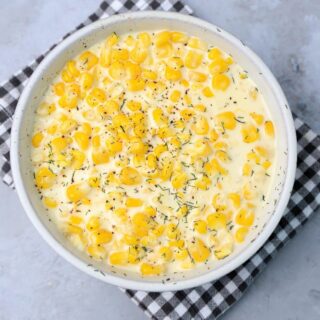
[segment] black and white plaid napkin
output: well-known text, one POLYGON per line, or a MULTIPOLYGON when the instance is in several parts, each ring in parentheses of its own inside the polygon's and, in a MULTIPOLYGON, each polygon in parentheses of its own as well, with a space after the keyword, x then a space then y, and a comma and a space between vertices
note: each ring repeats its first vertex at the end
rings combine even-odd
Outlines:
MULTIPOLYGON (((182 291, 159 293, 149 293, 140 291, 124 290, 137 305, 144 310, 147 315, 154 319, 216 319, 236 302, 273 257, 297 232, 319 206, 320 200, 320 138, 305 124, 296 117, 295 124, 298 142, 298 167, 293 192, 285 214, 275 231, 261 249, 250 259, 236 270, 216 281, 196 288, 182 291)), ((0 176, 7 185, 14 187, 10 167, 9 141, 12 119, 19 96, 31 75, 46 54, 43 54, 23 69, 18 72, 9 79, 0 85, 0 176)), ((83 23, 75 29, 78 29, 101 18, 114 14, 131 10, 152 10, 175 11, 192 15, 192 9, 178 0, 108 0, 102 2, 98 10, 94 13, 83 23)))

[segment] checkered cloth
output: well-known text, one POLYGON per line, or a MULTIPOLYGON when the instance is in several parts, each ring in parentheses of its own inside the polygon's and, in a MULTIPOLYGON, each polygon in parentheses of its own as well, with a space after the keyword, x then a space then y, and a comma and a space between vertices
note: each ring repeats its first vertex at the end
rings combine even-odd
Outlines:
MULTIPOLYGON (((308 219, 319 206, 320 196, 320 138, 305 124, 295 117, 295 123, 298 141, 298 166, 294 188, 287 210, 275 231, 261 249, 249 260, 237 269, 219 280, 196 288, 177 292, 155 293, 149 293, 140 291, 124 290, 137 305, 144 310, 147 315, 154 319, 216 319, 236 302, 268 263, 276 254, 308 219)), ((6 184, 13 187, 13 182, 10 167, 9 150, 10 130, 12 123, 12 119, 19 96, 28 79, 45 55, 45 53, 0 86, 0 175, 6 184)), ((76 30, 92 22, 115 13, 131 10, 153 10, 176 11, 188 14, 192 13, 191 9, 180 1, 174 0, 139 0, 134 2, 130 0, 109 0, 102 3, 97 11, 93 14, 83 23, 76 28, 76 30)))

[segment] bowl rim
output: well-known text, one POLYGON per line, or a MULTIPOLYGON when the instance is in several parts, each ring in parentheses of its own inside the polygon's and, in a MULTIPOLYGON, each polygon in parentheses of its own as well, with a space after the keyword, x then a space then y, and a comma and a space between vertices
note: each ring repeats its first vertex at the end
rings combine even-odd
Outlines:
POLYGON ((174 291, 196 287, 218 279, 239 267, 256 253, 266 241, 279 223, 289 200, 295 177, 297 154, 297 147, 296 134, 292 115, 285 96, 278 82, 269 69, 255 53, 234 36, 213 24, 192 16, 172 12, 150 11, 141 11, 115 15, 97 21, 75 32, 60 43, 46 56, 33 73, 21 95, 16 108, 11 134, 11 146, 10 151, 12 172, 17 192, 21 203, 30 220, 46 242, 62 257, 79 269, 96 278, 113 285, 128 289, 155 292, 174 291), (24 111, 27 105, 32 89, 41 78, 41 74, 51 63, 54 58, 80 38, 93 32, 100 27, 110 24, 119 23, 127 19, 143 19, 143 18, 166 19, 176 19, 182 22, 194 24, 204 28, 223 37, 249 57, 262 71, 265 78, 278 101, 279 109, 283 114, 288 144, 288 155, 287 170, 281 194, 274 213, 269 219, 265 227, 253 242, 238 255, 219 268, 194 277, 173 282, 164 283, 155 281, 134 280, 110 274, 101 274, 97 272, 85 262, 71 253, 67 248, 60 244, 40 221, 26 191, 20 168, 19 141, 20 129, 24 111))

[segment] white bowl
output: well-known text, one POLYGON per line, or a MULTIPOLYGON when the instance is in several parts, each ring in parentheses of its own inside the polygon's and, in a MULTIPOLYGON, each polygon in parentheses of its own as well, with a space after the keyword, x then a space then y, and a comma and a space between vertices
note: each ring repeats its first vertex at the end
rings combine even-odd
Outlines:
POLYGON ((93 276, 104 281, 124 288, 149 291, 168 291, 179 290, 197 286, 217 279, 232 271, 249 259, 264 243, 274 230, 283 214, 289 199, 295 177, 296 161, 296 136, 292 116, 285 97, 278 83, 270 71, 256 55, 239 40, 214 25, 193 17, 175 13, 155 12, 137 12, 117 15, 110 18, 98 21, 76 32, 52 50, 39 66, 30 79, 20 98, 15 114, 11 137, 11 163, 16 188, 22 204, 30 219, 38 231, 54 250, 71 263, 80 269, 93 276), (107 265, 93 261, 86 255, 75 250, 49 220, 34 185, 30 153, 35 110, 48 86, 67 61, 84 49, 103 39, 112 32, 120 34, 130 31, 147 30, 166 29, 180 30, 199 37, 211 44, 216 45, 232 55, 236 61, 246 69, 263 94, 276 127, 277 173, 274 183, 274 189, 271 193, 264 215, 258 219, 258 227, 251 235, 249 241, 242 249, 223 260, 218 262, 214 268, 200 267, 195 270, 171 276, 170 280, 158 278, 144 279, 136 273, 125 273, 107 265))

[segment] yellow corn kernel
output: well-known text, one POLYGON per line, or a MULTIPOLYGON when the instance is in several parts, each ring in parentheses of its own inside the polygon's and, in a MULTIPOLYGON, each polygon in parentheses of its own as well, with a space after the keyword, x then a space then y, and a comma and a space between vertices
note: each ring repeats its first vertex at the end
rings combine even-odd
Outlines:
POLYGON ((223 162, 227 162, 227 161, 231 159, 229 158, 227 153, 225 151, 221 150, 217 150, 215 153, 216 158, 223 162))
POLYGON ((221 57, 222 55, 222 54, 221 50, 215 47, 213 48, 211 48, 208 53, 208 58, 212 60, 215 60, 221 57))
POLYGON ((46 129, 48 130, 46 130, 48 134, 52 135, 56 133, 57 131, 57 125, 55 124, 51 125, 46 129))
POLYGON ((171 249, 169 248, 171 247, 161 247, 158 252, 161 257, 167 262, 170 262, 172 260, 173 254, 171 249))
POLYGON ((170 100, 173 102, 178 102, 181 96, 181 95, 180 91, 176 90, 172 91, 172 92, 170 96, 170 100))
POLYGON ((210 88, 208 87, 206 87, 202 89, 202 93, 205 97, 210 98, 214 96, 214 94, 210 88))
POLYGON ((56 208, 57 206, 57 201, 50 197, 44 197, 43 200, 44 205, 48 208, 56 208))
POLYGON ((187 44, 189 48, 190 47, 196 49, 207 50, 207 44, 200 39, 196 37, 193 37, 189 38, 189 39, 187 44))
POLYGON ((105 150, 101 150, 103 151, 93 151, 92 154, 92 160, 95 165, 97 165, 104 164, 109 162, 109 153, 105 150))
POLYGON ((168 121, 168 119, 164 114, 161 108, 155 108, 152 113, 153 119, 155 121, 158 126, 166 125, 168 121))
POLYGON ((139 239, 138 238, 128 234, 125 234, 122 239, 123 242, 128 245, 132 245, 134 246, 138 244, 139 243, 139 239))
POLYGON ((240 206, 241 198, 239 194, 235 193, 230 193, 229 192, 228 197, 231 201, 233 205, 235 208, 239 208, 240 206))
POLYGON ((256 147, 255 148, 255 149, 259 155, 263 157, 267 157, 268 153, 267 149, 263 148, 265 147, 258 146, 256 147))
POLYGON ((156 46, 160 47, 170 42, 171 38, 171 33, 168 31, 164 31, 157 33, 155 36, 155 42, 156 46))
POLYGON ((232 253, 232 246, 228 245, 223 247, 222 247, 214 251, 215 257, 220 260, 223 259, 228 256, 232 253))
POLYGON ((70 224, 67 224, 66 227, 66 232, 69 234, 76 234, 81 235, 83 233, 83 229, 81 227, 70 224))
POLYGON ((75 61, 71 60, 66 63, 66 72, 67 70, 73 79, 79 76, 80 74, 79 70, 76 68, 76 64, 75 61))
POLYGON ((168 181, 172 175, 173 171, 173 163, 172 159, 166 158, 162 161, 162 168, 160 172, 159 173, 159 178, 163 179, 161 180, 164 181, 168 181))
POLYGON ((193 152, 195 156, 200 157, 204 157, 209 155, 213 152, 212 151, 209 144, 206 140, 198 139, 200 140, 196 140, 193 145, 193 152))
POLYGON ((175 259, 181 261, 181 260, 185 260, 188 256, 188 252, 187 249, 179 249, 179 250, 175 252, 175 259))
POLYGON ((207 216, 207 224, 210 229, 219 230, 217 229, 222 229, 226 228, 227 222, 226 216, 222 213, 214 213, 207 216))
POLYGON ((134 112, 135 111, 141 110, 142 107, 141 102, 132 100, 131 100, 126 103, 126 107, 130 110, 134 112))
POLYGON ((167 146, 164 144, 158 144, 160 145, 156 145, 154 149, 154 154, 155 152, 156 157, 158 157, 164 152, 168 150, 167 146))
POLYGON ((102 89, 98 88, 93 88, 87 96, 86 99, 86 101, 90 107, 95 107, 101 104, 106 101, 106 95, 104 91, 102 89))
POLYGON ((113 46, 118 43, 119 39, 119 36, 114 32, 109 36, 107 37, 106 41, 106 45, 111 47, 112 46, 113 46))
POLYGON ((236 242, 240 243, 244 242, 245 239, 248 233, 248 228, 246 227, 241 227, 237 229, 234 236, 236 242))
POLYGON ((214 129, 212 129, 209 134, 210 141, 213 142, 218 141, 216 140, 220 137, 219 136, 216 130, 214 129))
POLYGON ((80 85, 82 89, 82 90, 86 91, 86 90, 90 89, 93 83, 94 78, 92 74, 85 72, 81 74, 80 79, 80 85))
POLYGON ((80 131, 76 131, 78 132, 75 132, 73 138, 74 136, 75 141, 81 150, 87 150, 89 146, 89 138, 88 134, 85 133, 80 131))
POLYGON ((36 111, 38 115, 42 116, 46 116, 52 114, 56 109, 56 107, 54 103, 49 104, 44 102, 38 106, 38 107, 36 111))
POLYGON ((66 188, 66 195, 69 201, 70 200, 72 202, 77 202, 83 199, 87 194, 89 190, 88 189, 88 188, 85 184, 75 183, 70 185, 66 188))
POLYGON ((262 163, 262 167, 266 170, 271 166, 271 162, 267 160, 262 163))
POLYGON ((126 199, 126 206, 129 207, 138 207, 142 206, 143 202, 141 199, 137 198, 134 198, 130 197, 126 199))
POLYGON ((90 256, 97 259, 102 259, 104 258, 106 254, 106 250, 101 246, 94 245, 90 245, 89 247, 88 245, 87 251, 89 255, 90 256))
POLYGON ((190 243, 188 247, 190 255, 194 261, 199 263, 202 262, 206 261, 209 258, 210 254, 210 250, 201 239, 197 238, 196 238, 194 242, 190 242, 190 243))
POLYGON ((191 50, 186 54, 185 61, 185 66, 190 69, 194 69, 198 67, 201 63, 203 58, 203 55, 202 54, 192 50, 191 50))
POLYGON ((146 149, 146 146, 141 139, 137 138, 132 138, 129 142, 129 146, 128 151, 133 154, 137 155, 141 155, 145 153, 146 149))
POLYGON ((116 61, 112 63, 109 68, 109 75, 110 75, 112 79, 117 80, 121 80, 125 78, 126 74, 126 69, 123 63, 118 61, 116 61))
POLYGON ((93 136, 92 139, 92 145, 94 148, 98 148, 100 145, 100 136, 93 136))
POLYGON ((249 152, 247 155, 247 159, 253 161, 257 164, 261 164, 260 163, 261 158, 254 152, 252 151, 253 152, 249 152))
POLYGON ((93 244, 98 245, 105 244, 110 242, 112 238, 112 233, 106 230, 102 229, 98 229, 98 230, 93 231, 91 235, 91 239, 93 243, 93 244))
POLYGON ((182 172, 177 172, 179 173, 174 173, 171 180, 172 187, 176 189, 179 189, 185 186, 186 183, 188 178, 186 173, 182 172))
POLYGON ((189 79, 192 81, 198 82, 202 82, 206 81, 207 77, 207 75, 203 73, 195 71, 190 71, 189 74, 189 79))
POLYGON ((182 79, 180 82, 180 84, 184 87, 188 88, 189 87, 189 83, 186 79, 182 79))
POLYGON ((196 134, 201 135, 206 135, 208 133, 209 129, 209 125, 207 120, 204 116, 200 116, 197 120, 196 118, 196 122, 193 127, 193 128, 196 134))
POLYGON ((253 88, 249 91, 249 96, 254 100, 256 100, 258 96, 258 88, 255 87, 253 88))
POLYGON ((140 183, 141 179, 141 177, 138 171, 135 169, 131 167, 126 167, 122 169, 119 175, 120 182, 126 185, 135 185, 140 183))
POLYGON ((122 151, 122 146, 123 148, 122 142, 118 140, 115 140, 112 138, 106 140, 106 146, 108 150, 108 152, 112 155, 114 155, 122 151))
POLYGON ((156 216, 156 209, 155 209, 151 206, 149 206, 145 208, 144 211, 149 217, 153 217, 156 216))
POLYGON ((180 112, 181 117, 186 121, 188 121, 192 118, 195 113, 193 109, 191 108, 184 108, 186 109, 182 109, 180 112))
POLYGON ((145 47, 147 47, 151 45, 151 37, 149 33, 147 32, 141 32, 143 33, 139 33, 137 36, 138 41, 145 47))
POLYGON ((140 273, 144 276, 154 276, 158 275, 158 276, 162 274, 164 270, 163 266, 161 265, 155 265, 147 263, 142 263, 140 267, 140 273))
POLYGON ((177 240, 170 240, 168 241, 168 245, 171 247, 175 247, 181 249, 183 249, 185 245, 185 241, 181 239, 177 240))
POLYGON ((255 192, 250 188, 249 184, 245 184, 243 187, 243 197, 247 200, 252 200, 254 197, 255 196, 255 192))
POLYGON ((243 141, 246 143, 252 143, 256 141, 260 138, 260 134, 258 128, 250 124, 243 126, 242 130, 241 130, 243 141))
POLYGON ((157 237, 163 236, 162 235, 165 229, 165 226, 163 225, 159 225, 155 227, 152 231, 153 234, 157 237))
POLYGON ((171 223, 166 226, 166 234, 167 238, 172 239, 176 239, 180 236, 180 232, 178 228, 178 225, 174 224, 175 223, 171 223))
POLYGON ((100 181, 99 177, 91 177, 88 179, 88 183, 90 187, 94 188, 98 188, 100 185, 100 181))
POLYGON ((167 66, 165 70, 165 78, 170 81, 176 81, 180 80, 182 75, 181 71, 173 68, 171 68, 167 66))
POLYGON ((98 58, 95 54, 90 51, 84 51, 79 57, 80 64, 83 69, 88 70, 89 70, 97 64, 99 59, 98 58))
POLYGON ((99 229, 100 226, 100 222, 98 217, 96 216, 91 216, 88 221, 86 225, 87 230, 92 231, 99 229))
MULTIPOLYGON (((114 214, 120 218, 120 219, 124 221, 127 220, 127 209, 125 208, 117 208, 114 211, 113 210, 114 214)), ((110 211, 112 206, 107 203, 106 205, 106 209, 110 211)))
POLYGON ((69 218, 69 220, 70 224, 75 225, 79 225, 83 222, 83 218, 79 216, 75 215, 71 215, 69 218))
POLYGON ((32 140, 32 145, 34 148, 38 148, 40 146, 42 141, 44 137, 42 132, 37 132, 37 133, 33 135, 32 140))
POLYGON ((226 91, 230 84, 230 79, 227 75, 223 74, 217 74, 213 76, 212 83, 212 87, 217 90, 226 91))
POLYGON ((207 231, 207 223, 203 220, 198 220, 194 222, 194 228, 197 232, 201 234, 205 234, 207 231))
POLYGON ((213 75, 219 74, 223 73, 227 71, 229 67, 229 64, 227 60, 220 58, 218 58, 214 60, 213 61, 208 67, 209 68, 209 72, 213 75))
POLYGON ((53 89, 54 93, 58 96, 62 96, 65 92, 65 84, 62 82, 57 82, 59 83, 55 83, 53 86, 53 89))
POLYGON ((142 46, 141 43, 137 43, 134 47, 130 52, 130 59, 135 63, 140 64, 145 61, 148 55, 148 51, 146 47, 142 46))
POLYGON ((211 183, 211 180, 206 176, 204 176, 200 179, 199 179, 195 182, 195 186, 199 189, 204 190, 208 190, 209 187, 211 183))
POLYGON ((121 61, 125 61, 129 59, 129 51, 126 49, 117 48, 113 48, 111 51, 111 58, 112 62, 121 61))
POLYGON ((101 66, 106 68, 107 67, 111 64, 111 48, 103 47, 100 52, 99 62, 101 66))
POLYGON ((61 137, 57 137, 57 138, 52 139, 50 143, 54 152, 60 152, 64 150, 67 147, 69 143, 69 139, 67 138, 61 137))
POLYGON ((227 111, 228 112, 223 112, 217 115, 216 116, 216 122, 220 125, 225 129, 233 130, 236 126, 237 123, 235 119, 235 115, 233 112, 227 111))
POLYGON ((157 157, 152 153, 150 154, 148 154, 147 157, 146 161, 147 165, 150 169, 156 169, 157 165, 157 157))
POLYGON ((235 222, 240 225, 243 226, 249 227, 253 224, 254 220, 254 214, 252 211, 248 211, 244 209, 240 209, 238 213, 235 218, 235 222))
POLYGON ((272 121, 266 121, 264 126, 265 132, 268 136, 273 137, 274 137, 274 127, 272 121))
POLYGON ((209 174, 216 173, 223 175, 227 175, 228 171, 226 169, 222 167, 216 159, 212 159, 210 162, 206 163, 204 167, 205 171, 209 174))
POLYGON ((130 79, 136 79, 140 77, 142 72, 141 69, 141 68, 138 64, 127 61, 126 64, 126 70, 128 74, 130 79))
POLYGON ((85 154, 82 152, 78 150, 72 150, 71 155, 72 153, 72 167, 76 170, 80 169, 82 166, 85 159, 85 154))
POLYGON ((250 176, 252 171, 252 169, 250 165, 251 164, 245 163, 243 166, 242 171, 242 175, 245 176, 250 176))
POLYGON ((157 74, 156 72, 149 70, 143 70, 141 74, 141 78, 144 79, 152 80, 153 81, 157 80, 158 75, 157 74))
POLYGON ((140 91, 144 89, 145 87, 145 82, 141 79, 131 79, 129 80, 128 81, 128 90, 131 91, 135 92, 136 91, 140 91))
POLYGON ((63 108, 70 109, 74 109, 77 105, 78 101, 78 97, 73 95, 74 94, 67 94, 67 93, 60 97, 60 99, 58 101, 59 106, 61 106, 63 108))
POLYGON ((124 251, 116 251, 118 252, 114 252, 110 253, 109 258, 109 263, 112 265, 118 265, 122 266, 127 264, 128 262, 128 253, 124 251))
POLYGON ((252 113, 250 113, 251 118, 255 121, 257 125, 262 125, 264 120, 264 116, 260 114, 258 114, 254 112, 252 113))
POLYGON ((172 42, 179 43, 187 43, 189 36, 184 33, 176 31, 172 31, 174 32, 171 32, 171 38, 172 42))

